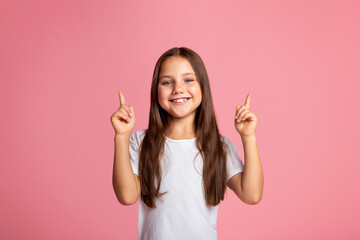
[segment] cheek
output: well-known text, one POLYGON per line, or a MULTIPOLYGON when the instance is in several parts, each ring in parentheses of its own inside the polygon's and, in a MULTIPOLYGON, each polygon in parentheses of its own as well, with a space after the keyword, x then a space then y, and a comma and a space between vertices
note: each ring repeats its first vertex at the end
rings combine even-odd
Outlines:
POLYGON ((190 88, 189 87, 189 91, 190 91, 192 95, 196 96, 196 97, 201 99, 202 96, 200 86, 195 86, 197 85, 193 86, 190 88))
POLYGON ((164 89, 160 87, 159 89, 158 87, 158 101, 161 102, 167 100, 168 97, 167 96, 166 89, 164 89))

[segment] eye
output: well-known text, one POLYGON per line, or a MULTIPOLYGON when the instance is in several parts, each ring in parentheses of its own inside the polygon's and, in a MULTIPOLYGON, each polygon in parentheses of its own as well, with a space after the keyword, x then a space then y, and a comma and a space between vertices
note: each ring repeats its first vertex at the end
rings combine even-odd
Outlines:
POLYGON ((184 81, 189 82, 195 81, 192 79, 187 79, 184 81))
POLYGON ((161 84, 163 85, 167 85, 171 83, 170 81, 165 81, 161 84))

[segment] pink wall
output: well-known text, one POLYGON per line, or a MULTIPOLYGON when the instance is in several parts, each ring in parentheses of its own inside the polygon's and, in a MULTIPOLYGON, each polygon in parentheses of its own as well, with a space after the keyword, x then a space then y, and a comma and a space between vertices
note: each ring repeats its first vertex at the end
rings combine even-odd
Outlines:
POLYGON ((128 104, 134 104, 136 116, 136 130, 146 128, 149 108, 149 87, 155 61, 166 50, 175 46, 187 46, 198 52, 205 62, 210 78, 217 116, 221 132, 237 144, 239 152, 243 158, 242 142, 232 123, 236 104, 243 104, 248 92, 252 92, 252 110, 259 119, 257 131, 258 144, 264 171, 265 185, 263 200, 257 205, 251 206, 240 202, 230 190, 220 206, 218 218, 218 239, 359 239, 360 194, 359 189, 360 124, 359 97, 360 35, 359 1, 190 1, 118 1, 5 1, 0 2, 0 104, 1 108, 0 239, 135 239, 137 235, 137 205, 125 207, 117 202, 111 183, 114 145, 110 116, 119 106, 117 90, 123 90, 128 104))

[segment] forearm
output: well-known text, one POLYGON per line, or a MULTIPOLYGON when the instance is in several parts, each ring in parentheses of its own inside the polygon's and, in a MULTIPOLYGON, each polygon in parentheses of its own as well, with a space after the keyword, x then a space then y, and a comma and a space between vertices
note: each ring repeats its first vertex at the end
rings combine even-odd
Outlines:
POLYGON ((244 169, 242 178, 241 182, 241 186, 243 194, 252 202, 257 202, 261 199, 263 192, 263 175, 261 163, 260 158, 258 151, 256 137, 252 136, 250 137, 242 137, 243 146, 244 150, 244 169))
POLYGON ((124 204, 128 204, 133 201, 133 196, 136 196, 136 188, 137 188, 134 174, 131 165, 130 161, 129 144, 129 137, 115 135, 114 139, 115 147, 114 159, 113 172, 113 178, 112 180, 115 193, 120 203, 124 204))

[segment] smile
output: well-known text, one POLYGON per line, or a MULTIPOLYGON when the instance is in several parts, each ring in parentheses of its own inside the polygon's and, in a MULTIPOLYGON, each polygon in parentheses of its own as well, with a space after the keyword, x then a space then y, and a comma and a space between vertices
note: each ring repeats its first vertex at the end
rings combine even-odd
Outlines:
POLYGON ((178 99, 169 100, 175 103, 180 103, 187 102, 189 98, 182 98, 178 99))

